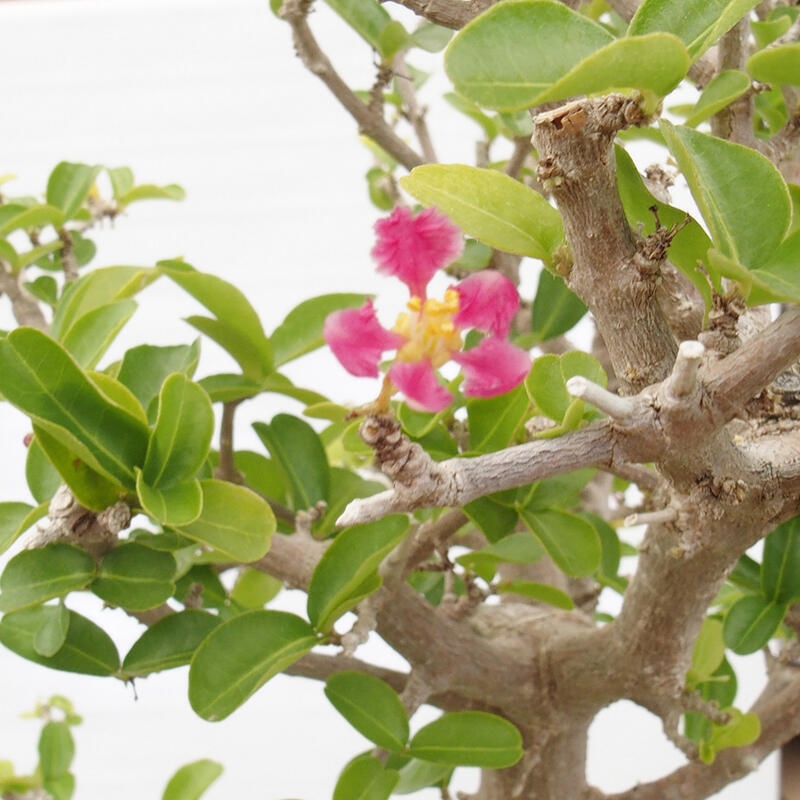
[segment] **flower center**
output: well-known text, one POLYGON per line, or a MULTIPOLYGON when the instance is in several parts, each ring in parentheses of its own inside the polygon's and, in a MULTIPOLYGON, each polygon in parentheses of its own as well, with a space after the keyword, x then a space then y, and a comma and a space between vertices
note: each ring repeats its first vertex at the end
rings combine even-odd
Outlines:
POLYGON ((409 340, 399 350, 397 355, 398 361, 413 362, 428 359, 434 368, 440 367, 450 359, 450 354, 461 349, 462 343, 460 332, 453 322, 453 318, 459 309, 459 294, 453 290, 446 290, 443 302, 430 298, 423 301, 419 296, 412 296, 407 305, 409 313, 400 313, 393 330, 409 340))

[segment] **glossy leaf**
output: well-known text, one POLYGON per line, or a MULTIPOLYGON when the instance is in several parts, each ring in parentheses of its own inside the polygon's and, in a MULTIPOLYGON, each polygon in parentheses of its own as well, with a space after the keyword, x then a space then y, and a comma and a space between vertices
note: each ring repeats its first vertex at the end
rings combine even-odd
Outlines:
POLYGON ((515 594, 566 610, 574 610, 574 603, 571 597, 563 591, 551 585, 533 581, 518 579, 499 583, 496 588, 497 592, 501 594, 515 594))
POLYGON ((62 601, 57 604, 44 606, 45 613, 41 624, 36 632, 33 642, 33 647, 37 654, 47 657, 55 655, 65 642, 68 631, 70 618, 69 611, 62 601))
POLYGON ((185 765, 178 769, 169 781, 163 795, 162 800, 197 800, 203 795, 205 791, 223 772, 222 764, 209 759, 202 759, 185 765))
POLYGON ((290 613, 270 610, 254 610, 237 616, 217 626, 204 640, 197 650, 192 660, 189 673, 189 699, 193 709, 203 718, 212 721, 224 719, 243 703, 269 679, 308 652, 318 642, 313 630, 305 621, 290 613))
POLYGON ((333 795, 333 800, 388 800, 399 778, 398 774, 395 770, 387 769, 375 758, 369 755, 364 755, 353 760, 343 770, 337 782, 333 795))
POLYGON ((70 449, 93 469, 115 480, 124 486, 135 485, 134 465, 143 463, 148 433, 146 426, 126 411, 110 402, 95 386, 70 356, 54 341, 36 329, 19 327, 0 342, 0 390, 9 401, 30 417, 43 429, 70 449))
POLYGON ((23 610, 5 614, 0 622, 0 643, 22 657, 39 664, 59 670, 100 676, 115 674, 119 667, 119 657, 113 641, 100 627, 74 611, 69 611, 69 622, 67 635, 63 645, 52 657, 43 656, 36 651, 35 642, 39 630, 48 620, 47 606, 35 606, 23 610))
POLYGON ((280 366, 324 345, 323 328, 325 320, 329 314, 336 310, 360 307, 367 300, 367 295, 359 294, 330 294, 306 300, 294 308, 272 334, 270 338, 272 346, 275 366, 280 366))
POLYGON ((64 543, 52 543, 43 547, 22 551, 10 560, 0 577, 0 610, 7 613, 41 603, 49 599, 62 596, 73 590, 79 590, 91 583, 95 573, 94 561, 86 552, 76 546, 64 543))
POLYGON ((446 51, 445 68, 457 92, 484 107, 500 110, 516 110, 534 105, 538 97, 587 57, 614 40, 612 35, 599 25, 561 4, 534 0, 513 0, 493 6, 466 25, 452 40, 446 51))
POLYGON ((497 769, 512 766, 522 757, 522 738, 518 730, 512 723, 495 715, 477 711, 447 713, 420 729, 410 742, 408 750, 414 757, 437 763, 497 769))
POLYGON ((781 524, 765 538, 761 572, 761 585, 764 596, 775 603, 788 603, 800 598, 800 518, 796 517, 781 524))
POLYGON ((161 605, 172 595, 175 589, 174 579, 177 567, 175 559, 170 553, 151 549, 137 543, 127 543, 114 548, 104 556, 99 566, 97 578, 92 585, 91 590, 109 605, 121 607, 133 611, 146 610, 161 605))
POLYGON ((78 163, 60 162, 49 175, 46 193, 46 198, 48 203, 61 209, 68 219, 74 217, 87 198, 93 186, 95 179, 101 170, 101 166, 92 166, 78 163))
POLYGON ((519 511, 527 527, 535 534, 557 566, 567 575, 577 577, 593 574, 599 567, 602 554, 600 540, 593 526, 578 516, 564 511, 553 509, 534 511, 524 508, 519 511))
POLYGON ((165 346, 141 345, 126 351, 116 378, 131 390, 146 411, 151 403, 157 396, 166 378, 173 373, 181 373, 191 378, 198 363, 200 352, 200 339, 189 345, 165 346))
POLYGON ((164 525, 173 526, 187 525, 197 520, 203 510, 203 492, 199 480, 191 480, 161 488, 153 487, 144 482, 141 472, 137 472, 136 492, 143 511, 154 520, 164 525))
POLYGON ((528 397, 523 387, 519 387, 505 394, 490 398, 476 398, 468 400, 466 404, 469 426, 470 448, 481 453, 499 450, 511 444, 524 423, 529 406, 528 397))
POLYGON ((693 61, 713 44, 720 36, 731 28, 758 3, 758 0, 687 0, 645 0, 639 7, 629 26, 628 36, 640 35, 658 31, 672 33, 683 41, 690 54, 693 61))
POLYGON ((453 769, 448 765, 440 765, 416 759, 412 759, 399 770, 399 779, 393 791, 394 795, 412 794, 430 786, 438 786, 445 785, 453 769))
POLYGON ((756 595, 743 597, 732 605, 724 619, 723 634, 726 645, 737 654, 744 655, 754 652, 764 647, 775 634, 786 612, 786 605, 775 603, 764 597, 756 595))
POLYGON ((275 518, 267 502, 245 487, 214 479, 200 481, 203 494, 202 512, 196 520, 187 525, 175 526, 179 533, 209 546, 235 561, 246 563, 259 559, 267 552, 271 536, 276 528, 275 518))
POLYGON ((330 470, 326 454, 318 435, 311 426, 300 418, 287 414, 277 414, 269 424, 259 422, 253 423, 253 428, 269 451, 273 461, 280 467, 285 477, 285 484, 289 490, 291 506, 295 510, 311 509, 317 502, 327 499, 330 477, 330 470))
POLYGON ((800 231, 795 231, 783 241, 763 267, 748 273, 742 282, 743 286, 749 287, 748 302, 753 305, 771 302, 790 302, 800 299, 800 271, 796 270, 800 254, 800 231))
POLYGON ((705 88, 686 121, 687 126, 694 127, 729 105, 748 90, 751 85, 750 76, 739 70, 725 70, 714 77, 705 88))
POLYGON ((325 693, 328 699, 356 730, 379 747, 392 752, 402 752, 409 737, 409 729, 408 718, 402 703, 396 692, 387 684, 378 678, 361 672, 347 671, 333 674, 326 681, 325 693))
POLYGON ((393 515, 376 522, 352 527, 344 530, 332 541, 315 568, 308 590, 308 616, 316 630, 326 634, 338 618, 367 595, 379 588, 381 581, 377 573, 381 561, 399 542, 407 531, 409 522, 405 516, 393 515))
POLYGON ((143 479, 150 486, 163 489, 175 486, 193 479, 207 458, 214 429, 214 416, 210 399, 204 390, 181 373, 175 373, 168 377, 161 388, 156 422, 151 435, 142 472, 143 479))
POLYGON ((255 381, 263 380, 272 370, 273 364, 271 345, 264 332, 257 314, 242 292, 223 279, 213 275, 199 272, 183 262, 177 261, 159 262, 159 269, 214 314, 215 318, 192 316, 187 321, 222 347, 238 362, 246 377, 255 381))
POLYGON ((746 66, 751 75, 757 80, 776 85, 800 85, 800 43, 791 43, 776 47, 764 49, 754 54, 748 61, 746 66))
POLYGON ((791 217, 791 205, 788 191, 781 175, 768 159, 753 149, 663 121, 660 126, 669 148, 678 163, 711 234, 714 244, 721 253, 753 270, 766 262, 775 251, 788 230, 791 217))
POLYGON ((199 645, 221 621, 219 616, 196 610, 185 610, 167 616, 150 626, 131 647, 124 659, 122 666, 122 673, 126 678, 146 675, 188 664, 199 645))
POLYGON ((90 369, 94 367, 137 308, 137 303, 130 299, 122 299, 96 308, 81 316, 61 339, 62 345, 83 368, 90 369))
POLYGON ((492 581, 500 563, 530 564, 540 560, 547 554, 542 546, 532 533, 512 533, 491 545, 478 550, 474 550, 457 557, 456 562, 473 571, 487 581, 492 581))
POLYGON ((518 521, 518 513, 514 507, 500 502, 493 496, 485 496, 470 502, 463 509, 472 522, 484 533, 490 542, 497 542, 514 530, 518 521))
POLYGON ((566 285, 564 279, 543 269, 540 274, 536 294, 533 300, 531 330, 533 340, 530 344, 546 341, 557 337, 571 330, 586 313, 586 306, 566 285))
MULTIPOLYGON (((417 168, 400 180, 402 187, 425 205, 434 205, 449 217, 464 233, 500 250, 540 259, 550 265, 556 251, 565 240, 560 215, 541 195, 519 182, 500 172, 457 164, 449 165, 425 165, 417 168)), ((496 6, 491 10, 528 4, 526 0, 520 3, 515 0, 496 6)))
POLYGON ((22 525, 34 509, 34 507, 28 504, 19 502, 0 502, 0 553, 4 552, 15 540, 23 530, 22 525))

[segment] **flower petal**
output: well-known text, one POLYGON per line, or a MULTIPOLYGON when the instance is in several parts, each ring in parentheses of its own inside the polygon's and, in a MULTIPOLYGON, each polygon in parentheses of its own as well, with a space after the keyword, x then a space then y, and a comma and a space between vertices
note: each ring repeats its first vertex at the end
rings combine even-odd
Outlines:
POLYGON ((377 239, 371 254, 378 264, 378 271, 398 278, 408 286, 412 295, 425 299, 427 285, 437 270, 449 264, 459 256, 464 248, 460 230, 435 208, 427 208, 414 217, 408 208, 397 206, 389 217, 377 221, 374 227, 377 239))
POLYGON ((408 362, 401 362, 397 361, 391 366, 388 375, 395 387, 403 393, 409 406, 415 410, 433 412, 437 412, 446 408, 452 402, 453 397, 449 391, 438 383, 436 372, 428 361, 408 362))
POLYGON ((384 351, 401 347, 407 341, 401 335, 385 330, 379 323, 371 300, 367 300, 361 308, 340 310, 332 313, 326 318, 323 332, 326 343, 345 369, 353 375, 361 377, 378 377, 378 364, 384 351))
POLYGON ((459 328, 473 327, 495 336, 504 337, 508 335, 511 322, 519 307, 520 302, 517 290, 511 281, 495 270, 484 270, 471 275, 453 287, 459 296, 459 311, 454 318, 455 323, 459 328))
POLYGON ((480 397, 491 397, 508 392, 520 384, 527 375, 531 365, 529 353, 503 339, 495 337, 485 337, 475 348, 459 353, 453 353, 452 359, 461 365, 465 378, 462 389, 465 396, 480 397))

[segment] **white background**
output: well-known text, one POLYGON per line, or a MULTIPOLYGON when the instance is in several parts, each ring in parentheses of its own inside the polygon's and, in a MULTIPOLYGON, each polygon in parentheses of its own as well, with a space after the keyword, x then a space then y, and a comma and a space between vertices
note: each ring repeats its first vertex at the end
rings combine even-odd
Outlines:
MULTIPOLYGON (((127 264, 149 266, 161 258, 182 256, 198 268, 222 275, 244 290, 270 332, 301 299, 331 291, 393 292, 373 271, 368 257, 376 213, 367 200, 363 174, 371 163, 351 120, 293 55, 289 28, 272 15, 265 0, 57 0, 25 2, 0 2, 0 175, 12 171, 19 179, 2 187, 7 194, 41 194, 49 172, 60 159, 132 167, 139 182, 179 183, 189 192, 186 202, 138 204, 109 231, 98 232, 98 265, 127 264)), ((225 764, 225 773, 206 795, 209 800, 239 797, 327 799, 343 763, 368 745, 328 705, 318 683, 278 676, 227 721, 210 724, 194 716, 187 703, 184 669, 138 681, 136 691, 118 682, 48 671, 0 649, 0 758, 10 758, 21 772, 34 768, 39 724, 18 717, 55 692, 69 696, 86 720, 76 729, 78 800, 159 798, 167 779, 180 764, 211 756, 225 764)), ((664 774, 682 762, 663 738, 657 719, 622 702, 599 716, 591 732, 589 780, 606 790, 617 791, 664 774)), ((195 333, 179 319, 197 310, 189 299, 164 280, 142 293, 142 306, 110 357, 135 343, 177 344, 191 341, 195 333)), ((367 88, 373 73, 371 53, 322 6, 311 21, 344 76, 367 88)), ((2 500, 29 500, 22 475, 24 419, 4 406, 0 420, 2 500)), ((343 402, 365 401, 375 387, 349 380, 328 355, 320 354, 297 365, 292 377, 343 402)), ((442 160, 471 162, 477 129, 436 113, 431 120, 442 160)), ((728 800, 776 797, 775 758, 757 774, 717 796, 728 800)), ((298 409, 289 402, 260 398, 242 407, 240 423, 298 409)), ((116 611, 93 612, 112 627, 122 654, 138 634, 137 626, 116 611)), ((747 705, 759 691, 759 664, 745 668, 739 703, 747 705)), ((221 353, 205 341, 200 376, 228 368, 221 353)), ((474 789, 475 771, 465 771, 459 786, 474 789)), ((0 327, 12 324, 1 307, 0 327)), ((302 613, 299 597, 285 601, 302 613)), ((371 644, 367 655, 386 656, 371 644)))

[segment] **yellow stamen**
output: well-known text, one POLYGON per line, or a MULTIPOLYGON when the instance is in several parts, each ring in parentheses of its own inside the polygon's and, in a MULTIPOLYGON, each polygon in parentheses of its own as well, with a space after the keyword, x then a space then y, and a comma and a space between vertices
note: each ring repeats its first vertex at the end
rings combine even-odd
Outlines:
POLYGON ((457 291, 447 290, 443 301, 430 298, 423 302, 420 297, 414 296, 407 302, 408 313, 400 314, 393 329, 408 340, 398 352, 398 359, 407 362, 414 362, 429 359, 435 369, 448 361, 452 352, 461 349, 462 343, 460 334, 453 321, 453 316, 459 311, 459 297, 457 291))

